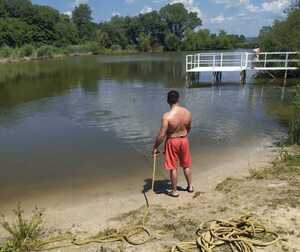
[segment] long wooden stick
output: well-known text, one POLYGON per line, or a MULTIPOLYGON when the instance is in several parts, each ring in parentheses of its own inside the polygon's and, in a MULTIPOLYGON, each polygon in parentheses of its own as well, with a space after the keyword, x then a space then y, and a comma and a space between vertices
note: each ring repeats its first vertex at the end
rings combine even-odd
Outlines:
POLYGON ((158 155, 154 154, 153 159, 153 169, 152 184, 152 190, 154 193, 154 186, 155 180, 156 168, 156 164, 157 156, 158 155))

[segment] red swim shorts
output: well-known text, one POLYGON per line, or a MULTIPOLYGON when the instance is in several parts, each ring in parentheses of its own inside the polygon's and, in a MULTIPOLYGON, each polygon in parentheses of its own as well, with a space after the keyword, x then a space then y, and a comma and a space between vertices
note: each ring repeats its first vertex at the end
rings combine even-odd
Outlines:
POLYGON ((178 138, 168 138, 165 143, 165 157, 164 168, 168 170, 177 169, 178 165, 178 161, 179 162, 181 167, 185 168, 189 168, 192 164, 192 160, 190 150, 188 137, 180 137, 178 138))

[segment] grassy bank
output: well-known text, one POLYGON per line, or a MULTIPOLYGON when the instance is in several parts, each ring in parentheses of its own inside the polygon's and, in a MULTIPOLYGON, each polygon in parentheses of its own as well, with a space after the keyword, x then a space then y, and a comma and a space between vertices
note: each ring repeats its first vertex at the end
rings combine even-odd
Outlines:
POLYGON ((39 47, 38 48, 31 45, 27 45, 23 47, 15 48, 11 48, 7 46, 0 48, 0 63, 15 62, 26 60, 45 59, 66 56, 82 55, 93 54, 97 55, 98 54, 120 54, 137 53, 138 51, 136 48, 132 47, 125 50, 117 46, 108 49, 100 47, 96 42, 90 42, 85 44, 79 45, 73 45, 59 48, 57 47, 47 45, 39 47))
POLYGON ((289 126, 289 132, 288 143, 291 144, 296 144, 300 145, 300 86, 298 86, 296 91, 295 102, 294 100, 295 111, 292 119, 289 126))

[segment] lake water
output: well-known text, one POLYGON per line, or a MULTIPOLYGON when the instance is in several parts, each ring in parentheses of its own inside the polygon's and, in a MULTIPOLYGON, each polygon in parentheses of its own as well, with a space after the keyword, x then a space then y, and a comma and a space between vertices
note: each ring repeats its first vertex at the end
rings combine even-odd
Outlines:
MULTIPOLYGON (((248 85, 239 86, 239 73, 222 75, 227 84, 220 86, 209 86, 189 89, 185 88, 185 59, 183 54, 126 55, 124 56, 92 56, 57 59, 47 61, 0 65, 0 200, 16 200, 34 190, 47 192, 54 188, 84 184, 97 184, 105 190, 105 185, 131 180, 128 178, 149 176, 149 157, 155 134, 159 128, 161 115, 169 109, 166 103, 166 93, 172 89, 178 90, 181 95, 182 104, 188 107, 193 113, 193 128, 191 134, 191 144, 196 166, 216 163, 222 161, 222 155, 228 150, 258 143, 261 139, 271 136, 278 139, 286 133, 286 123, 277 112, 283 107, 291 104, 291 95, 288 89, 284 90, 277 87, 251 85, 252 77, 248 75, 248 85)), ((203 75, 203 81, 210 80, 211 75, 203 75)))

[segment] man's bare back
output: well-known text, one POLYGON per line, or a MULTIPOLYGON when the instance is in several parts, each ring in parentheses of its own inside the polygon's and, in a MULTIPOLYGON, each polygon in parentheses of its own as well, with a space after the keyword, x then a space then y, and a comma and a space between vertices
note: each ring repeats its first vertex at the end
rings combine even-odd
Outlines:
POLYGON ((168 112, 164 114, 163 118, 165 118, 168 122, 167 137, 171 138, 180 137, 186 136, 189 133, 191 129, 191 125, 192 117, 190 112, 185 108, 181 106, 177 105, 172 107, 171 111, 168 112))

